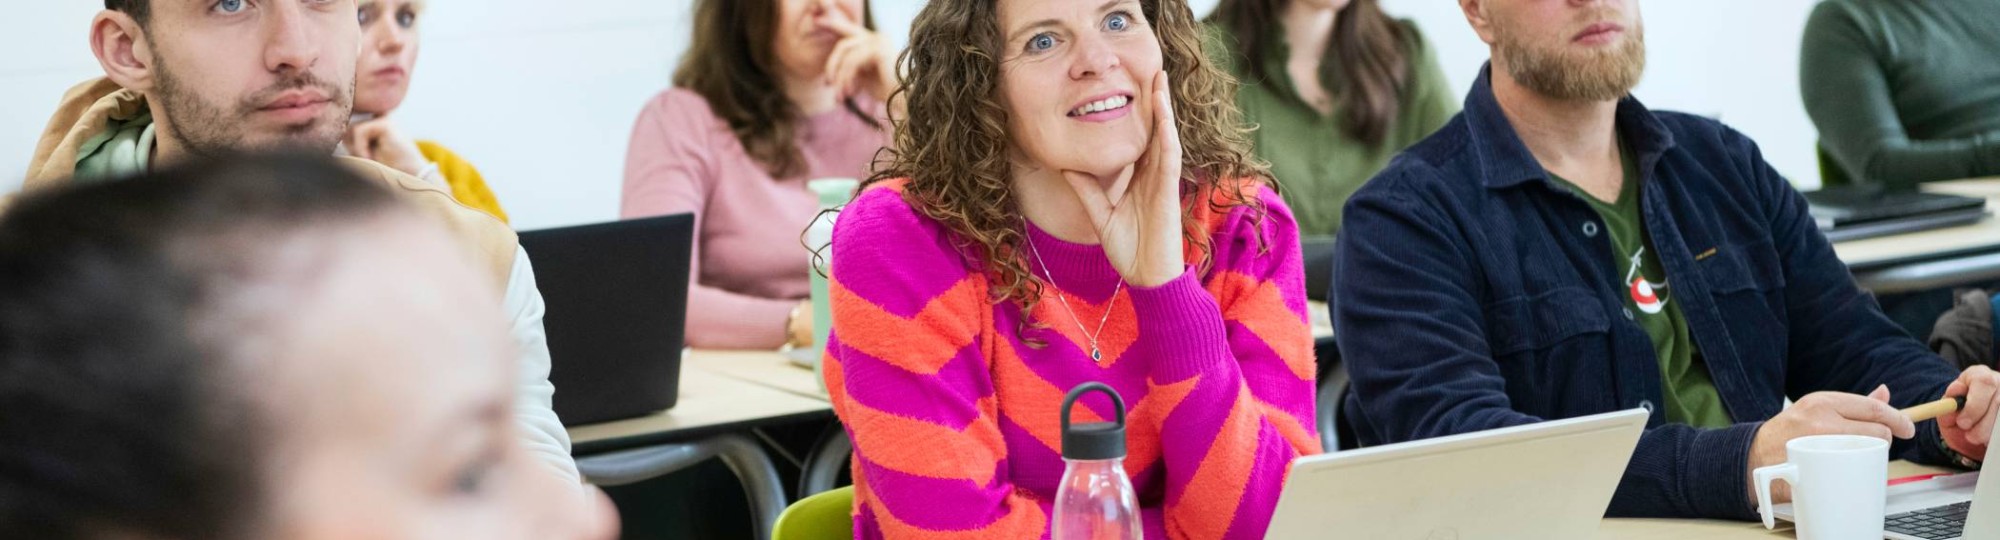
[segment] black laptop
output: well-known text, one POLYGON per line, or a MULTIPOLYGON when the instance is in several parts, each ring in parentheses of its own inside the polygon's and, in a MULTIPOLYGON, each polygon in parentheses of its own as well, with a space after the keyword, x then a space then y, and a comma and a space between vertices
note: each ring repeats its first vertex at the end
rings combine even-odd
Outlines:
POLYGON ((1937 193, 1927 193, 1910 189, 1893 189, 1871 184, 1834 187, 1805 193, 1810 213, 1828 240, 1835 242, 1914 232, 1977 222, 1985 216, 1985 199, 1937 193))
POLYGON ((520 244, 529 255, 546 307, 544 323, 552 359, 550 379, 555 388, 553 407, 566 427, 647 415, 673 407, 677 399, 683 344, 694 220, 691 213, 660 217, 519 233, 520 244))

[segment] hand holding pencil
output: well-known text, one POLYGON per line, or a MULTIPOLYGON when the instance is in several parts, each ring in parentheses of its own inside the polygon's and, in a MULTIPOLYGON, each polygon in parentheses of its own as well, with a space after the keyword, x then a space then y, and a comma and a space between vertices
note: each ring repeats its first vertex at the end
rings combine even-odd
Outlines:
POLYGON ((2000 420, 2000 414, 1996 414, 1996 408, 2000 408, 2000 374, 1985 366, 1974 366, 1963 371, 1957 380, 1948 385, 1944 395, 1956 399, 1963 399, 1963 405, 1952 411, 1937 416, 1939 431, 1949 448, 1965 457, 1977 460, 1985 456, 1987 444, 1992 440, 1996 420, 2000 420))
POLYGON ((1947 397, 1931 402, 1903 409, 1900 411, 1912 422, 1920 422, 1933 419, 1946 414, 1957 412, 1964 407, 1966 400, 1964 396, 1947 397))

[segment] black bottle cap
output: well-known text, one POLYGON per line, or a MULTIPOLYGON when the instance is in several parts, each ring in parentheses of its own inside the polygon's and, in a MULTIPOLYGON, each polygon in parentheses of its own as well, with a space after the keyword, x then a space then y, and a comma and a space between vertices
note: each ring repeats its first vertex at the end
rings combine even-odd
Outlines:
POLYGON ((1070 460, 1092 460, 1121 459, 1126 456, 1125 437, 1126 410, 1120 395, 1109 386, 1098 382, 1088 382, 1073 388, 1065 397, 1060 410, 1062 435, 1062 458, 1070 460), (1110 398, 1116 412, 1114 422, 1101 422, 1072 425, 1070 418, 1071 408, 1080 397, 1091 392, 1102 392, 1110 398))

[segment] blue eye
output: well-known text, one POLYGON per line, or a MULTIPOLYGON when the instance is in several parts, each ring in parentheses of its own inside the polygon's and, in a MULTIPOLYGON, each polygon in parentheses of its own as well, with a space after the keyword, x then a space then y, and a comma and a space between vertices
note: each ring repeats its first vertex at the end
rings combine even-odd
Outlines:
POLYGON ((1033 36, 1028 40, 1027 49, 1030 52, 1040 52, 1052 49, 1058 43, 1053 35, 1045 33, 1033 36))
POLYGON ((1133 25, 1130 16, 1123 12, 1114 13, 1107 17, 1105 24, 1106 28, 1110 30, 1122 32, 1128 29, 1133 25))
POLYGON ((213 10, 221 13, 230 14, 238 13, 242 11, 244 7, 244 0, 220 0, 214 4, 213 10))

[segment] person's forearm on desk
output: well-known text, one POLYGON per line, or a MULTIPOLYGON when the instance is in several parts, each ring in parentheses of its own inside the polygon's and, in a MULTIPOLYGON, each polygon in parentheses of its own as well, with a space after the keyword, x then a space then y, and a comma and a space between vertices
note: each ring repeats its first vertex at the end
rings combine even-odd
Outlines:
POLYGON ((775 350, 791 341, 790 321, 793 310, 800 305, 800 300, 762 298, 739 294, 712 287, 691 284, 689 291, 689 314, 685 340, 689 347, 708 349, 754 349, 775 350))

